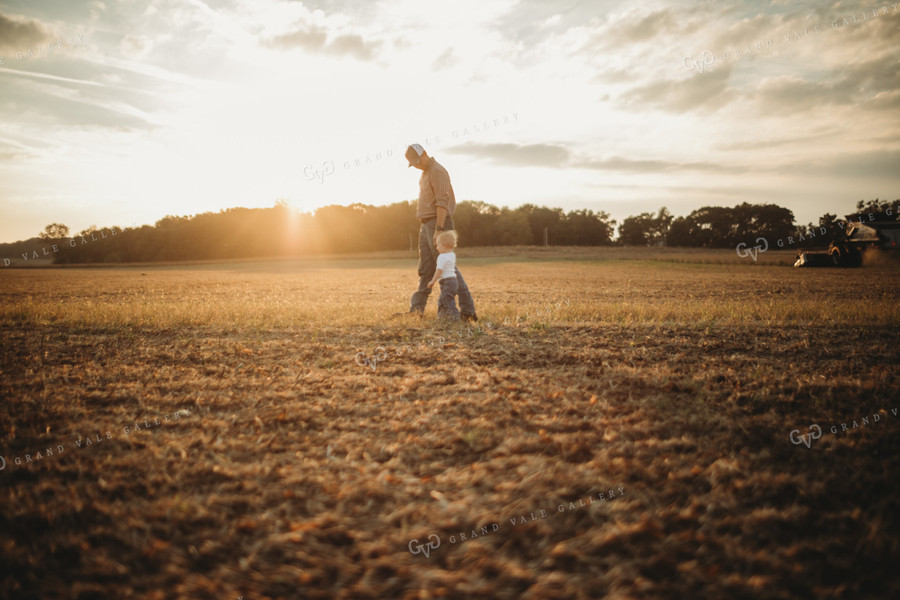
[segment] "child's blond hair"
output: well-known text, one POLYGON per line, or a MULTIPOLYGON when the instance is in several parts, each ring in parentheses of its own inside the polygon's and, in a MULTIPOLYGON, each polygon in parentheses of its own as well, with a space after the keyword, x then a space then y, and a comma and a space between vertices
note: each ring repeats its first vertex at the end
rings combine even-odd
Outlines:
POLYGON ((458 241, 458 236, 456 230, 447 230, 440 233, 437 238, 438 242, 451 249, 455 249, 458 241))

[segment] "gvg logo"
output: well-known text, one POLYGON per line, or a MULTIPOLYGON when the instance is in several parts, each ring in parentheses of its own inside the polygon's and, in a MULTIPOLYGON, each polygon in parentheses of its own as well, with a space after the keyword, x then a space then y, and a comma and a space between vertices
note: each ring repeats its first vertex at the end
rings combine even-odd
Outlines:
POLYGON ((799 435, 799 429, 795 429, 791 431, 789 437, 791 442, 795 445, 805 444, 807 448, 811 448, 811 441, 819 439, 822 435, 822 430, 820 426, 816 424, 809 426, 810 433, 799 435), (797 438, 795 441, 795 433, 797 438))
POLYGON ((311 165, 304 166, 304 179, 309 180, 318 179, 320 183, 324 183, 325 176, 333 174, 336 170, 334 164, 331 160, 327 160, 322 163, 322 169, 316 169, 311 165))
POLYGON ((368 357, 361 351, 355 355, 355 362, 361 366, 369 366, 374 371, 376 368, 378 362, 384 362, 387 356, 386 351, 384 347, 377 347, 372 357, 368 357))
POLYGON ((759 253, 766 252, 769 247, 767 240, 764 238, 760 237, 756 239, 757 245, 749 248, 747 246, 743 241, 736 246, 737 255, 742 258, 749 256, 751 256, 755 263, 759 253))
POLYGON ((408 548, 411 554, 415 555, 420 554, 424 554, 426 558, 430 558, 430 552, 440 547, 441 543, 440 537, 435 534, 430 534, 428 537, 428 542, 424 544, 419 543, 418 539, 409 540, 408 548))
MULTIPOLYGON (((839 437, 845 434, 849 434, 852 430, 857 429, 864 428, 869 425, 873 425, 882 421, 881 414, 887 415, 888 411, 882 410, 872 414, 871 417, 867 416, 850 421, 850 426, 846 421, 840 424, 840 431, 837 424, 830 426, 829 431, 825 431, 817 424, 808 426, 809 432, 801 435, 799 429, 795 429, 790 432, 789 437, 792 444, 797 445, 804 444, 807 448, 811 448, 811 444, 813 440, 817 440, 825 434, 830 433, 839 437)), ((890 413, 897 417, 899 413, 897 408, 891 408, 890 413)))
POLYGON ((684 57, 683 62, 685 68, 689 71, 696 69, 699 73, 703 73, 706 67, 715 63, 715 56, 710 50, 705 50, 698 59, 695 59, 691 56, 684 57))
MULTIPOLYGON (((394 356, 400 356, 413 353, 414 349, 407 345, 400 347, 394 347, 387 349, 382 346, 376 347, 371 357, 367 356, 363 351, 357 352, 355 356, 355 363, 361 366, 369 366, 373 371, 376 370, 377 364, 385 362, 392 352, 394 356)), ((440 337, 436 340, 429 340, 427 344, 436 347, 439 351, 444 343, 444 338, 440 337)), ((469 335, 472 335, 470 330, 469 335)))

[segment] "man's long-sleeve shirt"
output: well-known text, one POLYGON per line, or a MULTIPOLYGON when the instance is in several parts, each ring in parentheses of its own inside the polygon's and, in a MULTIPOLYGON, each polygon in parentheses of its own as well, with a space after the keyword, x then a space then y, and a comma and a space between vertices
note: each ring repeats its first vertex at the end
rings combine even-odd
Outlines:
POLYGON ((452 215, 455 210, 455 197, 448 172, 431 156, 428 166, 424 169, 420 178, 420 188, 416 216, 420 219, 428 219, 437 215, 437 207, 445 207, 448 215, 452 215))

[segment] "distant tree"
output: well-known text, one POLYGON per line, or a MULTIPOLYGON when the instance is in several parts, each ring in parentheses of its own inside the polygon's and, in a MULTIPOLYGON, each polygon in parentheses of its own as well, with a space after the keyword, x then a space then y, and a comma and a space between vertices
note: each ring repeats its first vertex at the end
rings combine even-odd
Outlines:
POLYGON ((46 226, 43 232, 39 234, 39 238, 45 241, 56 241, 68 238, 70 231, 68 226, 60 223, 53 223, 46 226))
POLYGON ((415 205, 409 202, 398 202, 385 206, 371 207, 371 220, 368 226, 366 235, 371 236, 377 242, 379 249, 401 250, 410 248, 410 238, 413 242, 413 247, 417 247, 419 223, 415 218, 415 205))
POLYGON ((688 216, 689 230, 689 236, 693 241, 693 246, 704 247, 728 247, 732 228, 731 209, 723 207, 703 207, 694 211, 688 216))
POLYGON ((641 246, 654 245, 665 245, 667 234, 673 218, 666 208, 662 207, 656 216, 648 212, 626 218, 620 226, 618 240, 620 244, 641 246))
POLYGON ((726 207, 703 207, 694 211, 686 217, 672 220, 667 237, 669 245, 703 247, 732 247, 742 242, 751 243, 758 237, 764 237, 770 241, 790 235, 794 232, 793 213, 789 210, 773 204, 757 205, 745 203, 732 208, 726 207))
POLYGON ((532 233, 527 216, 522 212, 503 207, 496 221, 497 239, 496 243, 500 245, 527 245, 532 243, 532 233))
POLYGON ((464 201, 457 204, 453 217, 454 225, 464 239, 466 246, 488 246, 497 244, 497 222, 502 212, 496 206, 480 201, 464 201))
POLYGON ((548 244, 559 244, 563 243, 562 238, 565 215, 562 209, 556 208, 539 207, 532 204, 526 204, 515 210, 522 212, 526 216, 532 235, 531 243, 535 245, 544 245, 544 232, 547 230, 548 244))
POLYGON ((734 234, 727 242, 728 246, 742 242, 748 243, 758 237, 764 237, 770 241, 784 236, 793 230, 794 215, 792 211, 774 204, 754 205, 744 203, 733 208, 734 234))
POLYGON ((317 231, 324 243, 320 247, 323 252, 353 252, 366 251, 374 249, 374 240, 369 234, 367 225, 370 220, 369 207, 361 204, 355 204, 350 206, 332 205, 319 208, 315 213, 315 222, 317 231))
POLYGON ((867 201, 859 200, 856 205, 856 212, 849 216, 859 216, 871 214, 875 215, 875 220, 900 220, 897 215, 900 210, 900 199, 891 202, 885 201, 880 201, 877 197, 876 199, 867 201))
POLYGON ((653 235, 654 223, 654 218, 652 213, 646 212, 635 216, 630 216, 625 219, 619 227, 619 235, 618 240, 620 244, 635 246, 648 246, 653 235))
POLYGON ((818 224, 814 226, 817 240, 815 244, 810 243, 809 246, 816 245, 826 246, 833 241, 838 241, 843 239, 846 222, 842 219, 839 219, 836 214, 827 213, 818 218, 818 224), (824 233, 821 231, 824 227, 824 233))
POLYGON ((835 214, 827 213, 820 217, 818 221, 818 226, 823 226, 827 228, 832 226, 837 219, 837 217, 835 214))
POLYGON ((609 216, 606 212, 595 213, 590 209, 572 210, 566 214, 564 229, 563 244, 568 245, 588 246, 597 245, 609 245, 614 231, 615 221, 610 221, 609 216))
POLYGON ((672 222, 669 228, 667 236, 667 246, 674 246, 689 247, 694 245, 694 241, 691 237, 690 232, 691 225, 688 219, 684 217, 677 217, 672 222))
POLYGON ((654 221, 651 231, 651 242, 655 244, 667 245, 667 237, 670 226, 673 220, 673 217, 666 207, 661 207, 654 221))
MULTIPOLYGON (((60 262, 167 261, 299 255, 327 252, 353 252, 409 248, 410 240, 416 243, 419 224, 414 218, 414 202, 404 201, 385 206, 354 204, 347 206, 325 206, 312 213, 300 213, 280 199, 272 207, 252 209, 239 207, 191 216, 167 216, 155 223, 137 228, 98 230, 94 225, 79 233, 76 246, 67 246, 55 259, 60 262)), ((795 227, 790 210, 771 204, 752 205, 745 203, 734 207, 701 207, 687 216, 674 218, 664 206, 655 214, 649 212, 627 218, 618 229, 618 242, 641 245, 662 243, 673 246, 734 247, 738 242, 753 244, 760 235, 772 241, 796 234, 794 244, 803 232, 805 243, 825 244, 847 224, 830 213, 822 216, 818 226, 795 227), (823 237, 821 226, 830 232, 823 237)), ((616 223, 606 212, 583 209, 570 211, 527 204, 514 209, 497 207, 482 201, 459 202, 454 218, 463 246, 543 244, 545 229, 554 245, 607 245, 616 231, 616 223)), ((884 202, 877 199, 856 205, 860 214, 876 213, 897 219, 900 201, 884 202)), ((61 240, 69 236, 68 227, 54 222, 39 236, 44 240, 61 240)))

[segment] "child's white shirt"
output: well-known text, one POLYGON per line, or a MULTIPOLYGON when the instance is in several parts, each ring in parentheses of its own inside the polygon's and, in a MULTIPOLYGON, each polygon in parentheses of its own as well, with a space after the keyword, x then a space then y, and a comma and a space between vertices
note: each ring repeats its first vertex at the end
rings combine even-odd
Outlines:
POLYGON ((455 252, 440 253, 436 262, 436 268, 441 270, 442 274, 440 279, 455 278, 456 276, 455 270, 456 260, 455 252))

